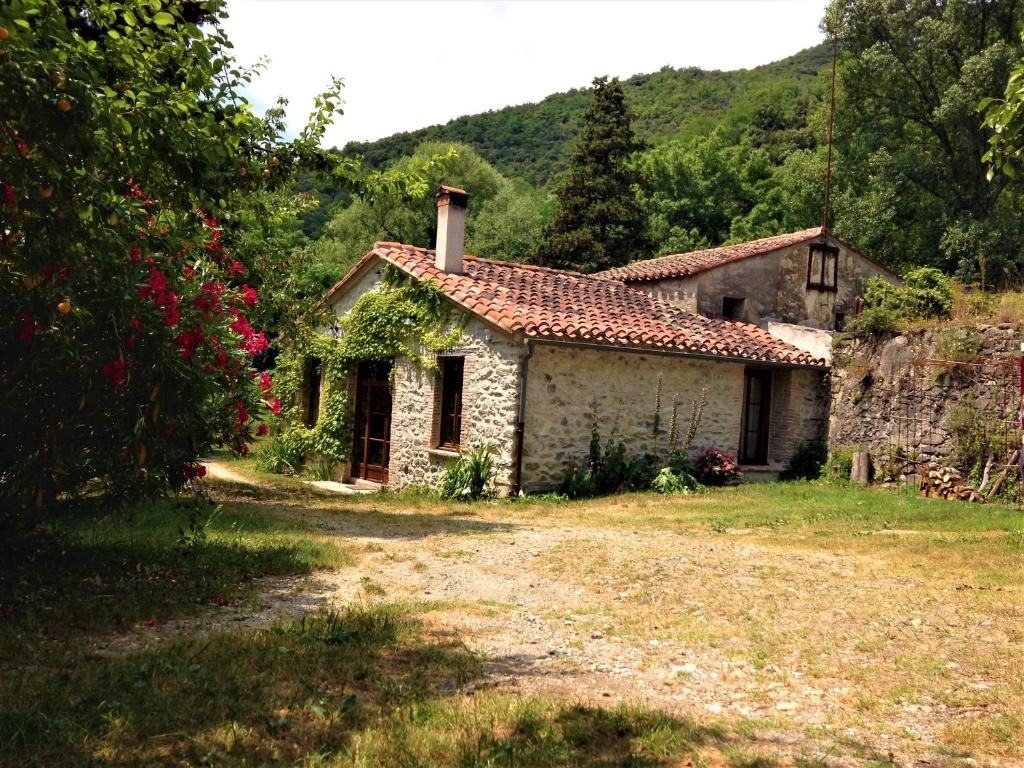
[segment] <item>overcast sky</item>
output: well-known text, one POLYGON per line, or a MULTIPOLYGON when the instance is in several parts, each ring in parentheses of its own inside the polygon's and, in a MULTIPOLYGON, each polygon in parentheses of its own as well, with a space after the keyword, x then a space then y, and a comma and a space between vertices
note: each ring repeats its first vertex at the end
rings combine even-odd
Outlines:
POLYGON ((345 78, 345 113, 329 132, 324 144, 340 146, 350 140, 369 140, 442 122, 458 116, 539 100, 550 93, 588 85, 595 75, 627 76, 656 70, 665 65, 723 69, 747 68, 777 60, 822 41, 818 26, 825 0, 662 0, 654 2, 606 0, 573 0, 568 2, 460 0, 449 1, 229 0, 226 28, 240 63, 249 65, 266 56, 271 63, 247 94, 261 112, 281 95, 289 100, 289 129, 298 130, 310 110, 313 96, 326 88, 332 74, 345 78))

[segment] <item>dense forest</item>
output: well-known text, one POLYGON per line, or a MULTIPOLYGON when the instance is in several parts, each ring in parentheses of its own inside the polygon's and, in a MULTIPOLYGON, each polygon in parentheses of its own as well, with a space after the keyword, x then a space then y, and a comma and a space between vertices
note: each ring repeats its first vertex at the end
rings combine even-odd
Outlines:
MULTIPOLYGON (((1022 6, 1014 0, 900 4, 896 11, 881 0, 835 0, 826 11, 826 24, 838 43, 831 227, 834 232, 897 271, 931 265, 963 281, 998 286, 1019 283, 1024 269, 1024 198, 1020 184, 1005 173, 989 178, 984 154, 994 133, 981 108, 982 100, 1002 97, 1013 64, 1021 58, 1022 6)), ((772 235, 822 223, 831 46, 825 43, 752 70, 725 72, 667 68, 621 82, 641 147, 633 161, 644 183, 635 187, 635 202, 646 223, 636 238, 635 259, 772 235)), ((528 104, 476 115, 339 150, 381 174, 416 171, 423 181, 415 199, 392 193, 352 200, 328 186, 299 186, 321 204, 303 215, 303 227, 310 240, 303 283, 312 294, 338 277, 378 238, 430 245, 433 238, 430 187, 442 182, 463 186, 471 192, 466 248, 493 258, 526 259, 559 209, 554 194, 566 177, 568 161, 580 137, 582 116, 594 98, 591 89, 577 89, 528 104)))
MULTIPOLYGON (((689 140, 723 126, 745 127, 751 123, 758 110, 772 104, 781 114, 799 109, 818 86, 819 71, 830 61, 830 49, 824 44, 805 50, 783 60, 748 70, 708 71, 694 67, 675 69, 666 66, 656 73, 636 75, 622 82, 628 104, 635 118, 634 130, 652 144, 673 140, 689 140)), ((410 154, 424 141, 467 144, 501 173, 522 178, 535 186, 549 186, 565 171, 570 149, 580 129, 580 120, 591 99, 589 87, 551 95, 538 103, 519 105, 475 115, 459 117, 445 124, 397 134, 374 142, 347 144, 343 152, 362 156, 372 167, 382 167, 410 154)))

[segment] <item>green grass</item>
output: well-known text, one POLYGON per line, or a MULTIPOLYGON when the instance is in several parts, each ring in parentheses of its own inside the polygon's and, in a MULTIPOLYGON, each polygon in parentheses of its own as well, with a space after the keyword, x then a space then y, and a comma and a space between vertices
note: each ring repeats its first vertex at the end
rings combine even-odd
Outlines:
POLYGON ((14 654, 27 637, 71 643, 85 633, 119 632, 141 623, 158 623, 195 613, 215 605, 228 605, 244 599, 257 577, 307 574, 319 568, 339 568, 355 562, 348 550, 294 519, 285 523, 272 518, 255 505, 227 502, 208 524, 206 544, 192 548, 179 544, 179 527, 185 523, 170 501, 141 505, 130 516, 114 515, 85 519, 59 520, 22 541, 3 543, 3 556, 8 564, 0 574, 0 660, 14 654))
POLYGON ((378 606, 277 624, 265 630, 221 633, 119 658, 81 658, 73 667, 37 669, 33 675, 4 675, 0 680, 0 729, 4 763, 23 765, 249 765, 280 764, 388 766, 534 766, 671 765, 709 740, 723 738, 724 733, 639 707, 596 708, 538 699, 525 700, 492 691, 466 696, 456 690, 482 674, 481 661, 453 636, 427 634, 410 606, 378 606))
MULTIPOLYGON (((831 726, 866 723, 881 728, 900 703, 925 696, 954 708, 991 707, 983 718, 954 720, 940 738, 955 754, 1021 756, 1018 672, 1020 632, 1015 616, 1024 556, 1024 515, 1015 508, 933 501, 874 489, 806 483, 748 485, 687 497, 634 494, 578 502, 499 500, 469 504, 445 502, 425 493, 342 497, 254 472, 247 461, 228 465, 264 485, 209 482, 210 493, 223 504, 199 547, 178 544, 179 513, 165 501, 140 507, 130 519, 112 516, 59 522, 48 535, 4 546, 0 583, 0 765, 614 766, 745 766, 790 765, 748 720, 697 720, 635 706, 602 706, 481 687, 485 663, 446 627, 446 609, 498 617, 513 606, 485 601, 464 604, 386 602, 397 586, 377 571, 357 581, 359 598, 345 610, 246 630, 219 622, 216 632, 159 641, 142 650, 97 656, 90 648, 95 637, 239 605, 254 597, 257 577, 307 574, 376 560, 392 550, 380 538, 407 545, 402 558, 436 557, 459 568, 489 536, 533 529, 575 527, 583 538, 568 537, 536 565, 538 578, 555 578, 607 598, 586 615, 586 627, 631 642, 673 638, 750 660, 757 675, 770 663, 830 675, 837 664, 851 689, 831 726), (949 687, 946 659, 957 659, 960 675, 994 681, 986 691, 949 687), (625 536, 589 540, 585 529, 607 529, 625 536), (920 615, 939 631, 916 629, 908 623, 920 615), (344 543, 368 535, 373 544, 344 543)), ((821 765, 815 746, 796 765, 821 765)))

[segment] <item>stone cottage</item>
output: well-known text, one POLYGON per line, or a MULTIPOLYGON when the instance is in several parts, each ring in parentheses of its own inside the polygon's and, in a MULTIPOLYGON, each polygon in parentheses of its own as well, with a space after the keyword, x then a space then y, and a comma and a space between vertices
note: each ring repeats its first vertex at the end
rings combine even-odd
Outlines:
POLYGON ((540 491, 558 487, 572 463, 586 456, 593 426, 597 424, 603 439, 622 438, 631 454, 666 453, 671 397, 678 392, 682 431, 692 402, 707 385, 707 402, 694 448, 713 446, 736 454, 750 472, 778 470, 803 440, 824 438, 828 414, 824 361, 752 324, 702 316, 617 279, 474 257, 462 253, 467 193, 449 186, 439 190, 437 250, 396 243, 377 243, 329 293, 326 300, 337 315, 344 315, 365 292, 378 289, 387 264, 412 278, 432 282, 451 303, 456 320, 465 323, 460 343, 438 356, 436 373, 401 357, 384 365, 363 365, 352 376, 355 433, 348 477, 386 482, 395 487, 435 482, 458 451, 487 443, 494 447, 495 483, 503 492, 540 491), (660 435, 654 424, 659 376, 662 383, 660 435))
POLYGON ((812 331, 841 331, 857 312, 867 279, 877 275, 898 284, 901 278, 851 246, 818 227, 737 244, 643 260, 599 274, 651 294, 682 309, 709 317, 742 321, 761 325, 777 336, 826 358, 831 345, 831 335, 812 331))

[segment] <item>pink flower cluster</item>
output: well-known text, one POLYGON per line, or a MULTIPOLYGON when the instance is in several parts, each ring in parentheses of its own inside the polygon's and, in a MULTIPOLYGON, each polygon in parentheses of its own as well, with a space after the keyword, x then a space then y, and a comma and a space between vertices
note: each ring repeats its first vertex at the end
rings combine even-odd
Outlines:
POLYGON ((733 455, 720 451, 713 447, 708 447, 699 453, 693 462, 693 468, 698 480, 706 485, 719 486, 742 477, 742 470, 736 462, 733 455))

